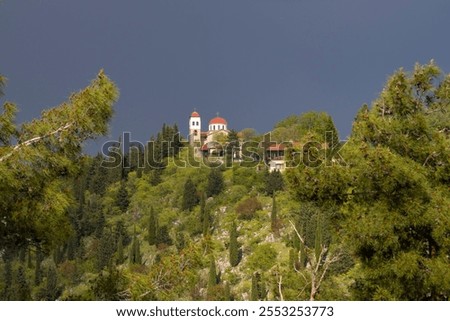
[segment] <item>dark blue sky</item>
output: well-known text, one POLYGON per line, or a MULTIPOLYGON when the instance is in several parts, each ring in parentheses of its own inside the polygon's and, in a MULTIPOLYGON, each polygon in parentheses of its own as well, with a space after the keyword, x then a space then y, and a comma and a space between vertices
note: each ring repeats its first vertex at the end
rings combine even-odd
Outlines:
MULTIPOLYGON (((388 76, 401 66, 411 70, 416 62, 425 63, 433 58, 446 74, 450 71, 450 1, 361 0, 131 0, 0 0, 0 72, 9 79, 5 98, 17 103, 21 110, 19 121, 26 121, 38 116, 41 110, 59 104, 72 92, 86 86, 102 67, 122 91, 109 137, 117 138, 122 131, 131 131, 134 139, 146 140, 161 127, 162 123, 177 123, 185 135, 187 130, 187 119, 194 107, 203 115, 204 124, 218 112, 229 121, 229 127, 239 130, 250 126, 262 133, 270 130, 275 123, 289 115, 312 110, 326 111, 332 115, 342 139, 350 133, 353 117, 360 106, 376 98, 388 76)), ((89 148, 100 149, 100 139, 89 148)))

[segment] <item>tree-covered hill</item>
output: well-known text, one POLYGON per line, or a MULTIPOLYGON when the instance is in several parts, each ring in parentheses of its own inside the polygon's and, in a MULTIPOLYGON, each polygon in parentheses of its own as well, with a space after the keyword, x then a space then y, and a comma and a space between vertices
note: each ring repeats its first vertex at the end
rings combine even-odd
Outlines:
MULTIPOLYGON (((272 138, 278 142, 296 142, 287 148, 286 158, 290 167, 284 172, 269 172, 264 164, 264 149, 254 163, 225 161, 222 165, 210 159, 198 163, 191 147, 181 142, 176 125, 166 125, 152 138, 153 144, 124 150, 119 142, 109 149, 109 155, 86 156, 81 154, 81 141, 105 132, 118 91, 103 73, 88 87, 57 108, 44 112, 42 118, 20 128, 14 124, 15 106, 7 103, 0 118, 0 211, 0 298, 4 300, 352 300, 448 300, 450 293, 450 164, 450 76, 444 74, 432 63, 418 66, 411 72, 398 71, 388 80, 379 98, 370 106, 363 106, 355 117, 351 136, 345 144, 339 143, 332 118, 324 112, 310 112, 289 117, 275 124, 272 138)), ((248 129, 232 138, 250 136, 264 148, 267 142, 248 129)))

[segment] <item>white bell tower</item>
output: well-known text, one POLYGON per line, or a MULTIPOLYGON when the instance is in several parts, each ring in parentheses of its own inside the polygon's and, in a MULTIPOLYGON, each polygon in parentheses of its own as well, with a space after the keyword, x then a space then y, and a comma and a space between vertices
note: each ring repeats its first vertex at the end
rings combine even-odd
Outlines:
POLYGON ((189 119, 189 141, 192 146, 196 143, 201 143, 201 118, 199 113, 194 109, 189 119))

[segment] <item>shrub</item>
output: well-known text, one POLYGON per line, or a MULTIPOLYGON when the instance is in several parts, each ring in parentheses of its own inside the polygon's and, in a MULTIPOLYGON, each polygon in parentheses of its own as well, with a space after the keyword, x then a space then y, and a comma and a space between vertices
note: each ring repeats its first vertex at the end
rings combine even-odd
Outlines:
POLYGON ((239 203, 236 208, 236 212, 238 215, 238 219, 248 220, 252 219, 257 211, 262 209, 262 205, 257 198, 258 197, 253 197, 246 199, 239 203))

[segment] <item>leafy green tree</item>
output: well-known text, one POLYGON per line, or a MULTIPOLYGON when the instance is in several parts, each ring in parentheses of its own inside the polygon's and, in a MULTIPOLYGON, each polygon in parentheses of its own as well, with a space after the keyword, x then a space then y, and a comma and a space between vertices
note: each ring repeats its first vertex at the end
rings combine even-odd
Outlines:
POLYGON ((184 185, 183 195, 182 202, 182 207, 181 205, 182 210, 186 210, 188 211, 192 210, 192 208, 198 204, 199 200, 199 198, 196 187, 191 178, 189 177, 186 181, 184 185))
POLYGON ((276 124, 272 133, 272 139, 278 142, 297 141, 301 141, 312 134, 318 142, 325 142, 327 133, 333 137, 338 137, 338 134, 332 119, 331 116, 324 112, 309 111, 300 115, 294 115, 290 116, 276 124))
POLYGON ((106 134, 113 111, 112 107, 118 96, 118 92, 114 84, 101 71, 96 79, 85 89, 70 96, 69 101, 55 108, 43 111, 41 118, 22 125, 19 129, 15 124, 16 106, 10 103, 5 103, 0 118, 0 176, 2 180, 0 184, 1 195, 0 206, 3 210, 2 218, 3 222, 0 226, 0 245, 2 249, 28 243, 42 243, 48 247, 63 243, 71 229, 66 213, 71 200, 71 194, 68 184, 68 178, 77 172, 76 162, 80 157, 83 142, 90 138, 106 134))
POLYGON ((240 261, 240 253, 239 244, 237 238, 238 238, 238 234, 236 224, 234 221, 229 232, 230 237, 229 242, 229 256, 230 264, 233 268, 234 267, 238 265, 240 261))
POLYGON ((223 175, 220 169, 218 168, 212 168, 210 172, 208 179, 206 191, 207 196, 209 197, 217 195, 221 193, 224 187, 224 182, 223 175))

